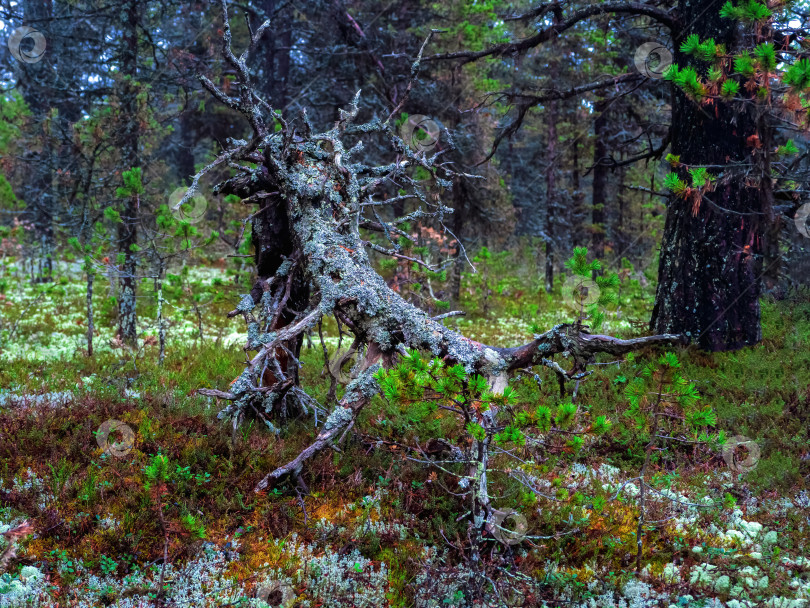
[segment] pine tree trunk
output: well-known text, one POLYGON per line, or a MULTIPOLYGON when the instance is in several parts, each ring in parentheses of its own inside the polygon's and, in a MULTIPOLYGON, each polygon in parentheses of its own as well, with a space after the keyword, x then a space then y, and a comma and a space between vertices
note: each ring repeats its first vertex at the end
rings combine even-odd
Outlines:
POLYGON ((548 130, 547 134, 546 207, 545 230, 546 234, 545 245, 545 289, 548 294, 552 291, 554 284, 554 220, 556 193, 555 159, 557 135, 556 125, 557 117, 557 103, 553 100, 548 104, 547 113, 548 130))
POLYGON ((626 175, 626 168, 622 167, 618 170, 617 181, 616 200, 617 216, 610 226, 610 232, 614 249, 614 259, 620 262, 622 257, 628 253, 628 239, 625 227, 627 202, 624 187, 626 175))
POLYGON ((263 67, 264 75, 261 85, 264 95, 273 108, 279 110, 284 110, 288 102, 288 83, 291 64, 290 55, 292 36, 292 23, 290 11, 286 9, 284 3, 280 3, 275 0, 265 0, 262 4, 265 18, 271 19, 274 25, 265 35, 261 50, 263 57, 263 67))
POLYGON ((157 266, 157 275, 155 279, 154 287, 157 304, 157 314, 159 353, 158 363, 162 367, 165 357, 166 333, 163 311, 163 305, 165 302, 162 291, 162 282, 165 271, 165 265, 163 260, 159 259, 157 266))
POLYGON ((87 308, 87 342, 88 356, 93 357, 93 344, 94 318, 93 303, 92 301, 95 273, 90 270, 88 265, 87 274, 86 294, 87 308))
MULTIPOLYGON (((758 188, 746 188, 742 175, 725 169, 730 178, 725 179, 694 208, 693 201, 670 196, 660 256, 659 281, 651 325, 657 331, 683 333, 705 350, 714 351, 733 350, 757 343, 761 339, 759 299, 763 241, 762 202, 758 188)), ((756 121, 751 114, 738 112, 718 99, 711 105, 700 107, 675 87, 673 93, 672 152, 688 167, 709 166, 709 172, 717 175, 717 166, 748 162, 752 155, 746 139, 756 134, 756 121)), ((734 24, 720 18, 718 6, 711 0, 680 0, 681 22, 692 25, 681 37, 695 32, 703 40, 712 37, 733 53, 737 47, 734 24)), ((694 65, 694 60, 680 52, 676 44, 674 60, 679 66, 694 65)))
POLYGON ((466 261, 462 253, 462 242, 464 230, 465 208, 465 199, 463 191, 463 187, 460 179, 455 179, 452 192, 454 212, 452 216, 452 229, 455 236, 458 241, 455 252, 456 258, 452 270, 450 290, 451 294, 451 299, 454 305, 460 306, 460 296, 463 271, 466 261))
MULTIPOLYGON (((584 233, 583 219, 586 215, 585 193, 582 187, 582 178, 579 161, 579 140, 572 142, 572 169, 570 176, 573 201, 573 206, 571 216, 572 220, 571 224, 573 228, 572 233, 575 235, 584 233)), ((574 245, 578 246, 581 243, 575 242, 574 245)))
MULTIPOLYGON (((42 60, 30 63, 13 60, 12 66, 17 74, 19 88, 31 114, 39 139, 26 156, 33 166, 32 173, 19 194, 27 203, 30 210, 34 233, 32 269, 32 281, 36 283, 52 281, 52 256, 55 250, 55 240, 53 224, 54 201, 53 197, 52 174, 54 163, 54 151, 50 139, 50 124, 49 117, 53 99, 58 96, 55 92, 55 58, 46 53, 42 60)), ((22 6, 25 24, 30 25, 40 32, 51 42, 54 38, 51 30, 52 4, 41 0, 26 0, 22 6)))
POLYGON ((594 123, 594 145, 593 168, 592 199, 592 219, 593 231, 592 246, 594 258, 604 259, 605 216, 604 212, 607 195, 607 177, 608 167, 603 161, 608 155, 606 140, 607 134, 607 122, 606 113, 607 105, 604 100, 600 100, 595 103, 594 110, 596 117, 594 123))
POLYGON ((760 193, 764 218, 766 222, 765 233, 763 239, 763 267, 762 276, 765 289, 771 291, 777 288, 781 277, 781 254, 780 250, 781 224, 781 217, 774 209, 774 197, 772 175, 772 162, 771 155, 774 148, 772 129, 763 113, 758 118, 758 133, 762 147, 757 156, 759 163, 758 168, 761 176, 760 183, 760 193))
MULTIPOLYGON (((130 0, 125 6, 123 13, 124 19, 124 34, 122 42, 122 74, 131 78, 123 83, 122 108, 124 119, 122 143, 122 163, 125 171, 139 166, 139 141, 136 94, 137 90, 134 82, 137 78, 137 51, 139 12, 139 0, 130 0)), ((137 259, 132 247, 137 244, 137 226, 139 219, 139 199, 136 194, 128 198, 119 227, 119 251, 123 258, 123 263, 120 274, 119 319, 119 336, 126 344, 134 345, 137 339, 137 316, 136 307, 137 285, 137 259)))

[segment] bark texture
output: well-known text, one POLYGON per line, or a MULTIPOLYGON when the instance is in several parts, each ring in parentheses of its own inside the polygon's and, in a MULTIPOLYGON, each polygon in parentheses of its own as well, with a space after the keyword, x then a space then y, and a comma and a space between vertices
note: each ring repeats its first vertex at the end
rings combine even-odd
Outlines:
MULTIPOLYGON (((747 185, 745 180, 757 131, 755 118, 746 110, 739 110, 716 99, 712 105, 702 106, 687 98, 679 88, 673 87, 672 154, 680 156, 680 162, 690 167, 708 166, 710 172, 723 168, 723 174, 714 192, 709 193, 699 201, 675 197, 670 197, 660 259, 659 282, 651 323, 653 331, 683 333, 708 351, 733 350, 755 344, 761 340, 759 297, 763 247, 763 203, 758 189, 747 185)), ((691 24, 680 36, 696 33, 703 40, 712 37, 732 51, 738 48, 737 31, 732 22, 720 18, 718 7, 710 0, 681 0, 680 7, 682 23, 691 24)), ((681 66, 694 64, 694 59, 676 49, 675 62, 681 66)))
MULTIPOLYGON (((129 0, 123 9, 124 25, 124 33, 121 49, 121 59, 122 73, 130 78, 123 83, 121 95, 122 114, 126 117, 121 135, 121 145, 123 170, 129 170, 139 166, 139 123, 137 115, 137 88, 135 84, 137 77, 138 43, 138 30, 140 10, 140 0, 129 0)), ((122 215, 118 233, 118 248, 124 259, 120 273, 119 284, 118 330, 120 338, 127 344, 134 344, 137 339, 137 314, 136 310, 137 280, 137 258, 133 246, 137 245, 137 228, 139 219, 140 203, 138 195, 128 196, 122 215)))
POLYGON ((607 201, 607 180, 608 166, 607 162, 609 154, 606 140, 608 136, 606 112, 609 104, 604 100, 599 100, 594 105, 594 111, 596 115, 594 122, 594 146, 593 169, 592 204, 592 221, 593 227, 592 246, 594 256, 601 259, 604 255, 605 247, 605 209, 607 201))

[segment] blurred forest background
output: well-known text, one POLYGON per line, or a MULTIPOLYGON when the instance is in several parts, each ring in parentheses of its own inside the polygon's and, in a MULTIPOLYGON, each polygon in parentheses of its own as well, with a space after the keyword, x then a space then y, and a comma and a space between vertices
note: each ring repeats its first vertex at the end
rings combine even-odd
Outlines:
MULTIPOLYGON (((459 253, 459 240, 471 256, 482 249, 526 253, 505 263, 526 270, 520 294, 536 293, 538 279, 550 293, 573 246, 585 246, 610 269, 631 271, 644 282, 655 279, 669 191, 663 183, 672 166, 664 158, 671 142, 672 84, 661 76, 685 37, 656 19, 603 7, 567 25, 562 34, 493 56, 486 49, 527 35, 536 24, 553 23, 560 8, 553 3, 536 7, 494 2, 359 4, 309 2, 301 6, 277 2, 238 5, 233 36, 243 42, 248 34, 243 14, 257 23, 272 18, 253 67, 258 90, 285 117, 295 116, 305 107, 314 125, 328 125, 359 89, 362 114, 374 114, 396 106, 407 88, 413 61, 428 31, 435 29, 420 76, 398 120, 415 115, 428 125, 445 162, 483 179, 456 179, 443 202, 455 210, 441 234, 420 234, 435 262, 457 257, 432 293, 441 301, 460 302, 463 275, 473 269, 459 253), (480 54, 480 59, 439 60, 434 58, 452 52, 480 54)), ((3 47, 2 199, 3 253, 15 258, 15 272, 46 283, 59 274, 58 263, 89 257, 91 274, 105 274, 120 314, 119 329, 129 341, 135 336, 134 298, 156 298, 136 288, 143 278, 162 280, 167 269, 192 257, 237 273, 245 270, 251 245, 242 206, 210 189, 228 170, 209 175, 191 217, 190 243, 176 238, 163 205, 231 140, 245 138, 249 126, 236 112, 215 102, 199 84, 199 73, 227 89, 235 76, 218 55, 222 26, 217 4, 135 2, 107 4, 24 2, 5 5, 3 31, 9 36, 22 21, 40 34, 15 40, 24 53, 35 53, 21 61, 3 47), (126 194, 125 172, 140 169, 138 198, 126 194)), ((768 252, 762 252, 764 291, 780 297, 808 280, 807 241, 791 220, 803 202, 787 181, 803 173, 804 153, 786 166, 768 220, 768 252)), ((805 141, 803 133, 783 124, 771 145, 805 141)), ((793 2, 786 28, 801 33, 804 5, 793 2)), ((406 289, 412 282, 402 268, 397 280, 406 289)), ((722 9, 709 3, 695 9, 698 14, 722 9)), ((667 2, 645 5, 666 15, 667 2)), ((369 161, 380 159, 382 151, 368 148, 369 161)), ((396 215, 407 211, 404 201, 393 207, 396 215)), ((683 239, 702 241, 698 232, 683 239)))

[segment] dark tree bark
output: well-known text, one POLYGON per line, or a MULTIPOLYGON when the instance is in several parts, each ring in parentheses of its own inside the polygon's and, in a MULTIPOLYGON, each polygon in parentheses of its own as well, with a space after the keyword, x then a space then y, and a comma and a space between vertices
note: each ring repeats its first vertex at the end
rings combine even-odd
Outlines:
POLYGON ((195 132, 194 119, 195 118, 191 112, 185 112, 179 117, 180 142, 175 159, 178 176, 183 184, 184 182, 195 174, 195 165, 194 150, 198 137, 195 132))
POLYGON ((457 244, 455 250, 456 259, 453 265, 450 288, 451 300, 456 305, 460 304, 462 275, 466 262, 462 253, 462 240, 464 237, 465 220, 467 215, 466 203, 466 199, 461 178, 455 178, 452 192, 454 212, 452 218, 453 232, 457 240, 457 244))
POLYGON ((555 202, 557 198, 556 173, 555 163, 557 136, 556 123, 558 119, 557 114, 557 100, 551 100, 547 108, 547 119, 548 129, 547 133, 546 202, 546 215, 544 225, 546 234, 545 239, 545 289, 548 294, 552 291, 554 284, 555 233, 554 224, 556 209, 555 202))
POLYGON ((612 242, 615 242, 615 249, 617 256, 622 256, 627 252, 628 238, 626 238, 627 231, 625 226, 626 216, 626 191, 624 187, 626 174, 626 169, 624 166, 619 169, 617 182, 618 186, 616 192, 617 206, 617 215, 611 228, 612 242))
MULTIPOLYGON (((571 146, 572 152, 572 170, 570 176, 573 204, 571 216, 574 235, 583 233, 584 221, 587 211, 586 196, 584 188, 582 186, 582 177, 579 158, 580 141, 573 141, 571 146)), ((580 243, 575 242, 574 245, 579 247, 580 243)))
MULTIPOLYGON (((252 223, 252 240, 255 245, 255 258, 258 280, 251 293, 255 303, 259 303, 264 292, 263 286, 276 274, 283 263, 292 258, 295 250, 291 237, 292 232, 286 208, 281 198, 275 196, 265 202, 264 210, 259 213, 252 223)), ((310 293, 309 284, 300 265, 294 265, 289 289, 282 298, 286 297, 286 302, 281 304, 278 316, 269 325, 268 330, 276 330, 287 326, 295 320, 295 311, 306 310, 310 293)), ((280 366, 285 375, 290 374, 296 386, 299 382, 299 371, 294 359, 279 351, 280 366)), ((281 351, 288 350, 298 358, 304 337, 302 333, 290 340, 284 342, 281 351)), ((263 384, 271 384, 279 379, 270 371, 262 380, 263 384)))
POLYGON ((281 32, 279 38, 280 47, 278 50, 277 60, 278 66, 276 78, 276 93, 274 103, 278 108, 282 109, 286 108, 289 101, 289 81, 291 64, 290 55, 292 43, 292 20, 289 11, 284 11, 281 16, 281 32))
MULTIPOLYGON (((21 196, 26 202, 34 228, 35 254, 32 270, 34 282, 46 282, 53 279, 53 262, 52 257, 55 247, 54 220, 55 203, 53 187, 53 168, 56 152, 52 146, 48 118, 54 99, 59 97, 55 92, 56 56, 46 50, 43 60, 32 63, 13 61, 19 75, 19 86, 22 96, 31 112, 37 139, 32 152, 26 155, 32 166, 32 173, 21 196)), ((47 41, 52 40, 52 3, 44 0, 26 0, 23 4, 24 24, 29 25, 42 33, 47 41)))
MULTIPOLYGON (((759 297, 763 244, 763 206, 759 189, 746 187, 743 174, 730 169, 712 192, 698 202, 674 196, 670 198, 660 257, 659 280, 651 326, 655 331, 683 333, 708 351, 733 350, 759 342, 761 338, 759 297)), ((755 118, 746 110, 740 111, 719 100, 712 105, 700 106, 673 87, 672 153, 688 166, 724 167, 734 163, 747 164, 752 156, 746 140, 757 133, 755 118)), ((725 43, 730 53, 738 48, 737 31, 733 24, 720 18, 718 8, 712 0, 681 0, 679 6, 683 23, 691 25, 680 37, 696 32, 702 40, 713 37, 717 43, 725 43)), ((694 64, 694 59, 681 53, 676 43, 675 62, 682 66, 694 64)))
MULTIPOLYGON (((121 150, 123 170, 129 170, 139 166, 139 126, 136 97, 137 93, 138 30, 140 11, 140 0, 130 0, 123 6, 123 34, 121 47, 121 70, 123 75, 129 78, 122 83, 121 100, 121 107, 123 122, 121 137, 121 150)), ((118 332, 121 339, 128 344, 134 344, 137 339, 137 314, 136 310, 137 274, 137 258, 132 246, 137 244, 137 227, 139 219, 140 198, 136 195, 128 197, 121 217, 123 222, 119 225, 118 238, 119 252, 123 255, 124 261, 119 275, 118 332)))
POLYGON ((264 38, 261 51, 264 77, 260 87, 266 99, 277 109, 282 110, 286 107, 288 100, 288 84, 291 64, 290 59, 290 54, 292 39, 292 20, 289 10, 284 10, 284 5, 276 0, 265 0, 262 5, 266 18, 273 22, 274 27, 269 30, 264 38))
MULTIPOLYGON (((278 107, 280 107, 274 98, 276 90, 276 35, 275 28, 271 28, 265 35, 261 50, 263 76, 261 85, 264 95, 268 102, 278 107)), ((261 4, 267 19, 272 19, 275 13, 276 7, 276 0, 266 0, 261 4)))
POLYGON ((593 255, 600 259, 604 258, 605 224, 605 207, 607 199, 607 183, 608 165, 606 161, 609 155, 606 139, 608 135, 606 109, 607 111, 607 100, 601 99, 594 104, 595 119, 594 124, 594 145, 593 168, 592 197, 592 243, 593 255))
POLYGON ((760 140, 761 148, 755 152, 758 170, 760 174, 759 187, 763 214, 763 218, 766 223, 763 238, 763 267, 762 276, 765 289, 771 291, 778 287, 781 276, 781 261, 780 242, 782 226, 781 221, 781 216, 774 208, 775 204, 772 175, 773 130, 765 115, 761 114, 758 119, 758 133, 760 140))

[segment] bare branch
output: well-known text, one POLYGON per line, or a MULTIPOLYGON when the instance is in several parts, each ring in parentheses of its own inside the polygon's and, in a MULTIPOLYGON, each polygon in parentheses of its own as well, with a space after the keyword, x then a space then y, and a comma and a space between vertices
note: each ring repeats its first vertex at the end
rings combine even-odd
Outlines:
POLYGON ((558 23, 540 31, 535 35, 518 42, 503 43, 480 51, 462 51, 431 56, 424 61, 459 60, 463 63, 469 63, 485 57, 492 56, 515 55, 535 47, 556 37, 561 33, 573 27, 581 21, 592 17, 613 14, 621 14, 635 16, 647 16, 657 21, 671 30, 675 30, 679 22, 668 12, 651 5, 640 3, 631 3, 600 2, 575 12, 568 18, 558 23))

